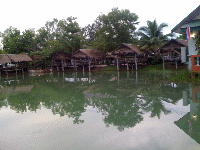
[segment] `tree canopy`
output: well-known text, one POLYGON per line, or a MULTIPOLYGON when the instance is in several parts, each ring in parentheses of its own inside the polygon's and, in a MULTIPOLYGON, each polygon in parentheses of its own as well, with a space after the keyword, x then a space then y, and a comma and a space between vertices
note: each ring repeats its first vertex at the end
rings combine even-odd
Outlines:
POLYGON ((138 34, 140 37, 140 41, 141 49, 149 50, 153 52, 154 52, 163 44, 169 40, 168 37, 171 36, 172 36, 172 34, 168 34, 164 35, 163 33, 163 29, 169 25, 165 23, 161 23, 159 26, 156 20, 153 21, 147 21, 147 26, 143 26, 139 28, 138 34))
POLYGON ((81 48, 90 49, 95 49, 99 50, 103 53, 111 52, 115 50, 123 43, 134 44, 141 45, 141 49, 146 49, 150 50, 154 52, 163 44, 163 42, 167 41, 170 34, 164 35, 162 30, 168 25, 165 23, 157 24, 156 20, 152 21, 147 21, 147 26, 140 27, 138 32, 136 32, 136 25, 139 24, 138 19, 139 18, 136 14, 131 12, 127 9, 118 10, 118 8, 114 8, 107 14, 100 14, 95 20, 92 24, 89 24, 83 28, 79 27, 75 17, 69 17, 66 19, 59 20, 55 18, 51 21, 47 21, 45 25, 35 32, 34 29, 29 29, 22 32, 16 28, 12 27, 12 26, 7 29, 1 34, 3 46, 3 53, 17 54, 21 53, 25 53, 32 54, 37 53, 41 54, 43 59, 51 57, 51 55, 58 52, 62 52, 72 54, 77 50, 81 48))
POLYGON ((103 52, 110 52, 114 50, 120 45, 123 43, 132 43, 134 32, 136 29, 135 25, 138 24, 137 19, 138 21, 138 17, 135 13, 131 13, 128 9, 122 10, 118 10, 118 8, 113 8, 111 12, 109 12, 106 16, 105 14, 99 15, 93 24, 86 27, 85 28, 85 34, 86 34, 88 38, 88 43, 86 44, 91 44, 92 47, 96 49, 100 50, 103 52))

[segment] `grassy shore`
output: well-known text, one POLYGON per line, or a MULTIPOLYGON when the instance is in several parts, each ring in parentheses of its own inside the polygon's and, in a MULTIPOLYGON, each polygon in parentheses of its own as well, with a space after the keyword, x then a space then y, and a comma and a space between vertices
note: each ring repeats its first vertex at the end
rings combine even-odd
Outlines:
MULTIPOLYGON (((138 66, 138 71, 163 71, 163 64, 157 64, 155 65, 150 65, 142 66, 138 66)), ((185 65, 178 66, 178 69, 176 69, 176 66, 172 64, 168 63, 165 63, 165 70, 172 71, 182 71, 187 70, 187 66, 185 65)), ((99 70, 103 71, 117 71, 117 67, 115 66, 106 66, 108 67, 104 67, 99 70)), ((125 66, 120 66, 119 69, 119 71, 127 71, 127 67, 125 66)), ((129 69, 130 70, 132 70, 131 66, 129 69)), ((133 69, 135 72, 135 67, 133 69)))
MULTIPOLYGON (((172 64, 168 63, 165 63, 165 70, 163 70, 163 64, 150 65, 144 66, 138 66, 138 71, 147 71, 152 72, 150 71, 156 72, 154 71, 165 72, 177 72, 170 76, 170 79, 178 81, 188 82, 191 83, 200 84, 200 73, 194 73, 194 78, 191 78, 191 73, 193 72, 188 71, 187 66, 188 65, 179 65, 177 70, 176 67, 176 66, 172 64)), ((117 67, 115 66, 109 66, 102 68, 97 71, 109 71, 107 72, 113 71, 117 71, 117 67)), ((119 71, 127 71, 127 67, 125 66, 120 66, 119 71)), ((133 71, 135 71, 135 68, 133 68, 133 71)), ((131 67, 130 70, 131 72, 131 67)))

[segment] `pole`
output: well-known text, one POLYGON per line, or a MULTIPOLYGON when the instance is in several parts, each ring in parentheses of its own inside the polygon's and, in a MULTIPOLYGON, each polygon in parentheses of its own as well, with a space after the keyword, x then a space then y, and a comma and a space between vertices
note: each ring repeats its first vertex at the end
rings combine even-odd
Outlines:
POLYGON ((64 63, 62 59, 62 70, 64 73, 64 63))
POLYGON ((176 71, 177 69, 177 60, 175 60, 176 66, 176 71))
POLYGON ((89 73, 90 71, 90 57, 89 59, 89 73))
POLYGON ((59 63, 57 61, 57 72, 59 72, 59 63))
POLYGON ((136 72, 137 70, 137 63, 136 52, 135 54, 135 62, 136 72))
POLYGON ((15 62, 15 67, 16 73, 17 75, 17 64, 15 62))
POLYGON ((163 70, 165 70, 164 59, 164 54, 163 57, 163 70))
POLYGON ((118 54, 117 56, 117 71, 119 71, 119 65, 118 58, 118 54))

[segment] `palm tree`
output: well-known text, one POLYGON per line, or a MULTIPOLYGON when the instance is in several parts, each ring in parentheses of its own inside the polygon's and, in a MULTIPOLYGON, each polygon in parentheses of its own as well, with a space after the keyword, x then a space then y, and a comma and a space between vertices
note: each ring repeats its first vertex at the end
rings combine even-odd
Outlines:
POLYGON ((164 42, 168 41, 168 36, 172 36, 172 34, 168 34, 164 35, 162 31, 163 29, 164 28, 168 26, 168 24, 164 23, 160 23, 162 24, 158 25, 155 19, 153 22, 149 21, 147 21, 147 26, 143 26, 139 28, 138 34, 140 37, 140 41, 141 49, 144 50, 149 50, 155 53, 158 48, 163 44, 164 44, 164 42))

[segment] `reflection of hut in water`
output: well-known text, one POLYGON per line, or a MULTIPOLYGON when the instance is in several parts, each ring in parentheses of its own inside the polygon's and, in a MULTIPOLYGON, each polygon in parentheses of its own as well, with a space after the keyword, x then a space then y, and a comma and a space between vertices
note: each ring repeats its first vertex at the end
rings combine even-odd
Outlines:
POLYGON ((35 85, 21 85, 17 86, 6 86, 2 88, 0 88, 0 93, 8 94, 15 95, 21 93, 27 93, 31 91, 34 86, 35 85))
POLYGON ((170 41, 165 44, 157 50, 164 58, 165 61, 176 61, 174 60, 180 61, 181 59, 181 47, 183 47, 187 48, 188 46, 188 42, 186 40, 178 39, 171 39, 170 41))

